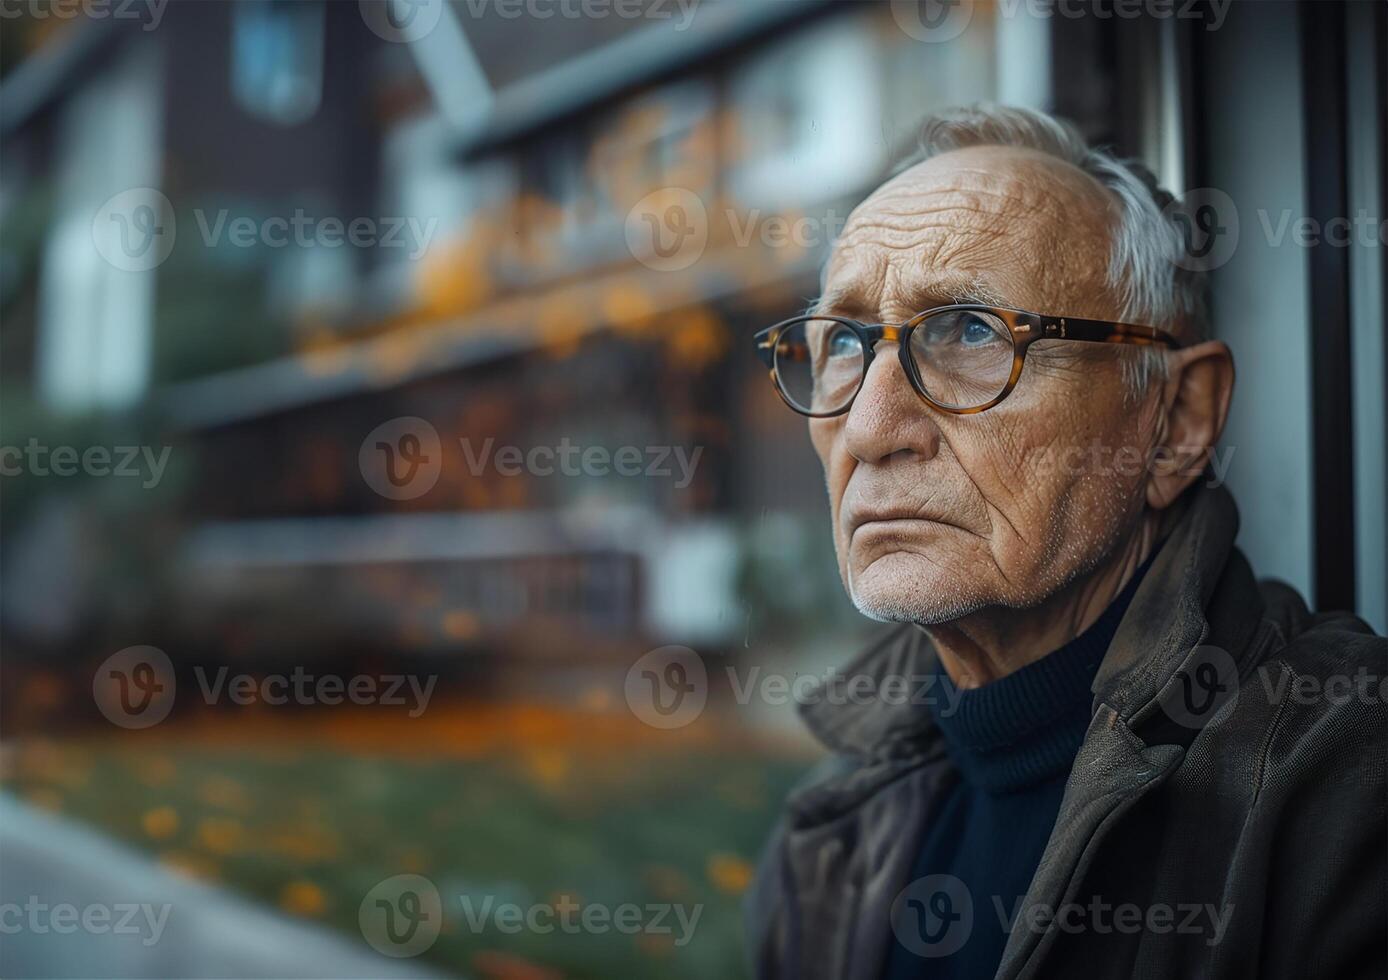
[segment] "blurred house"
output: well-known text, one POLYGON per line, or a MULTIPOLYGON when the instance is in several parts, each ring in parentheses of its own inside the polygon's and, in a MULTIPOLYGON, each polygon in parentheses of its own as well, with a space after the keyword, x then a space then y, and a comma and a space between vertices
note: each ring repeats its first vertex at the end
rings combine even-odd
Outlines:
MULTIPOLYGON (((1276 186, 1299 198, 1307 163, 1250 161, 1245 147, 1282 139, 1281 112, 1252 112, 1264 84, 1297 101, 1285 111, 1302 120, 1297 84, 1256 63, 1268 49, 1295 60, 1307 40, 1295 9, 1269 15, 1243 32, 1211 32, 1208 21, 1030 16, 1013 5, 963 4, 968 26, 944 42, 917 3, 709 2, 634 19, 509 17, 503 6, 453 1, 419 38, 366 3, 172 2, 155 30, 138 21, 76 22, 9 60, 0 87, 0 218, 6 228, 0 283, 8 392, 31 392, 32 418, 139 418, 144 438, 171 443, 181 481, 164 489, 148 584, 123 583, 148 601, 123 628, 131 641, 262 657, 293 651, 505 653, 509 659, 604 659, 671 642, 722 651, 797 628, 829 644, 849 628, 822 531, 822 483, 799 420, 781 409, 746 346, 752 330, 800 310, 817 292, 818 266, 851 207, 914 142, 920 117, 946 104, 992 99, 1053 109, 1148 163, 1178 191, 1216 182, 1238 199, 1279 167, 1276 186), (423 418, 438 434, 442 465, 432 488, 403 500, 380 495, 366 476, 372 431, 396 418, 423 418), (164 262, 133 272, 102 260, 100 239, 128 229, 93 221, 116 194, 156 188, 170 209, 139 212, 148 229, 177 228, 164 262), (565 447, 639 450, 641 474, 506 475, 479 453, 565 447), (373 223, 360 244, 340 244, 355 218, 373 223), (1230 62, 1246 68, 1240 88, 1217 81, 1230 62), (282 243, 300 218, 312 241, 282 243), (697 462, 682 485, 677 453, 697 462), (661 450, 668 477, 647 471, 661 450)), ((6 527, 6 627, 33 642, 70 643, 107 592, 80 532, 80 498, 55 512, 39 502, 6 527), (68 602, 40 622, 17 576, 66 583, 68 602)), ((1378 344, 1377 370, 1356 379, 1354 458, 1360 542, 1347 597, 1383 620, 1383 531, 1371 490, 1382 473, 1381 270, 1379 286, 1356 299, 1355 343, 1378 344)), ((1244 414, 1233 421, 1252 499, 1268 452, 1293 472, 1319 457, 1307 407, 1326 380, 1303 366, 1288 398, 1284 367, 1241 361, 1244 414), (1297 440, 1276 450, 1249 420, 1266 402, 1297 440)), ((1246 503, 1245 540, 1261 570, 1313 591, 1320 547, 1339 547, 1344 529, 1318 523, 1326 491, 1306 476, 1270 507, 1246 503)), ((1234 337, 1248 318, 1275 321, 1292 343, 1312 335, 1305 271, 1268 294, 1236 292, 1249 317, 1223 317, 1234 337)), ((1223 277, 1250 285, 1303 256, 1246 248, 1223 277)), ((1381 157, 1354 193, 1381 202, 1381 157)), ((1382 94, 1350 92, 1347 111, 1368 114, 1382 94)))

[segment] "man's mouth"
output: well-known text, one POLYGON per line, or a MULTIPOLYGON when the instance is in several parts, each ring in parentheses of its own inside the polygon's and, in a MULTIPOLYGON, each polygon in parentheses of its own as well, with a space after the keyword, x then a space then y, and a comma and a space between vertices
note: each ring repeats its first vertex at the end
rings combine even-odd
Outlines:
POLYGON ((885 533, 904 532, 919 528, 921 524, 948 525, 952 523, 941 515, 907 508, 895 508, 885 509, 865 508, 851 510, 846 516, 845 525, 849 531, 850 538, 863 530, 871 530, 885 533))

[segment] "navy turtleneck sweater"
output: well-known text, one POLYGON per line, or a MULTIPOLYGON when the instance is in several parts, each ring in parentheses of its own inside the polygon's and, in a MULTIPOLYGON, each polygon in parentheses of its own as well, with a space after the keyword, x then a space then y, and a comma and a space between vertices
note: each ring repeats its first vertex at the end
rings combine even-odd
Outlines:
POLYGON ((928 947, 941 955, 919 956, 894 939, 885 970, 887 980, 957 979, 974 980, 995 976, 1012 922, 1017 915, 1056 820, 1067 779, 1093 712, 1092 684, 1100 664, 1152 558, 1148 559, 1094 625, 1063 647, 1009 675, 975 689, 959 691, 938 666, 934 715, 960 777, 941 798, 924 836, 910 881, 933 875, 953 876, 948 896, 936 909, 951 918, 962 906, 961 885, 972 899, 972 922, 926 920, 920 924, 928 947))

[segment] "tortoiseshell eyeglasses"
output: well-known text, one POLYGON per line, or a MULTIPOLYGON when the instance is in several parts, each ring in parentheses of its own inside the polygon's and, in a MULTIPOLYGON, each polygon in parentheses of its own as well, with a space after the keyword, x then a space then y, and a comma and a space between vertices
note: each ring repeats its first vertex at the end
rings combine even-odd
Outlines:
POLYGON ((780 398, 793 410, 808 417, 825 418, 847 413, 864 381, 879 342, 887 340, 898 344, 898 358, 914 390, 933 408, 953 414, 975 414, 994 407, 1006 398, 1017 384, 1028 347, 1039 339, 1181 347, 1174 336, 1155 327, 1048 315, 975 304, 957 304, 926 310, 900 325, 867 324, 845 317, 826 315, 794 317, 760 331, 755 336, 757 353, 768 367, 780 398))

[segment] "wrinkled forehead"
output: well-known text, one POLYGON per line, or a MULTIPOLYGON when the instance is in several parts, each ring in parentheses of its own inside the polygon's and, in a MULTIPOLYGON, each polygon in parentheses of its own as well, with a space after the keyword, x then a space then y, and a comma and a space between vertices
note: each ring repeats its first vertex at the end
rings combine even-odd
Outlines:
POLYGON ((953 302, 982 302, 1083 315, 1107 315, 1111 304, 1107 289, 1110 229, 1114 216, 1109 193, 1093 178, 1067 163, 1036 151, 1002 147, 977 147, 945 153, 910 168, 879 187, 851 213, 825 269, 820 309, 869 318, 893 319, 930 306, 953 302))

